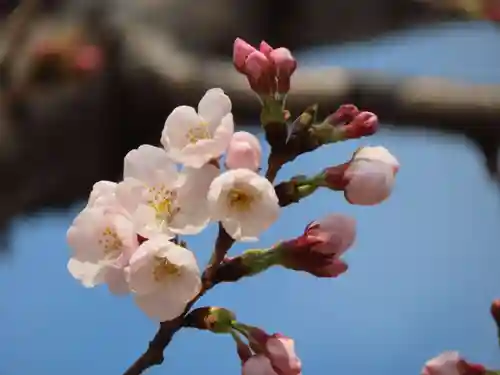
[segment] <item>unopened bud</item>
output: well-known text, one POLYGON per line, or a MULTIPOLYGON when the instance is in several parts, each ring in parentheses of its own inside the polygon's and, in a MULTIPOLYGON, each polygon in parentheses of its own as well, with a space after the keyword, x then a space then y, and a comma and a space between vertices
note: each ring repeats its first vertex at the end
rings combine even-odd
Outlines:
POLYGON ((352 104, 344 104, 339 107, 336 112, 328 116, 325 120, 325 122, 333 126, 337 126, 344 125, 354 120, 354 119, 360 112, 356 106, 352 104))
POLYGON ((190 312, 185 319, 185 326, 195 328, 202 330, 208 330, 215 333, 231 333, 233 324, 236 322, 236 317, 234 313, 228 309, 217 307, 201 307, 190 312))
POLYGON ((356 116, 353 121, 343 126, 343 131, 346 139, 354 139, 366 136, 373 135, 378 129, 379 124, 378 117, 374 114, 370 112, 362 112, 356 116))

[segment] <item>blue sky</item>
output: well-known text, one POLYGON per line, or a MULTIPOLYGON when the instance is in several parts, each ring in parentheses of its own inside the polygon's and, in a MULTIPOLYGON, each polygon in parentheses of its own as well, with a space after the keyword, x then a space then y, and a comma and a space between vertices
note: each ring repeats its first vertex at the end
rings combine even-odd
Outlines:
MULTIPOLYGON (((274 227, 261 237, 262 247, 299 233, 307 222, 331 212, 340 212, 356 216, 360 235, 346 258, 350 266, 349 272, 338 279, 320 280, 307 275, 274 269, 259 277, 220 287, 205 297, 200 303, 225 306, 236 311, 241 321, 294 337, 303 362, 305 375, 350 374, 418 374, 425 360, 445 350, 458 350, 471 360, 500 368, 500 353, 489 311, 490 300, 500 296, 499 251, 500 194, 497 186, 490 182, 482 166, 481 155, 464 139, 426 131, 381 132, 371 138, 330 146, 300 158, 281 172, 279 179, 344 162, 359 145, 385 145, 398 157, 402 165, 394 194, 385 204, 370 208, 349 206, 337 193, 320 192, 302 203, 286 209, 274 227)), ((120 374, 145 348, 157 326, 145 318, 129 298, 112 297, 105 288, 88 290, 79 286, 65 270, 69 251, 65 242, 65 232, 76 212, 78 208, 66 213, 41 215, 17 221, 13 234, 13 256, 0 262, 0 375, 50 374, 95 375, 120 374)), ((358 68, 378 69, 393 73, 438 75, 474 82, 500 82, 500 31, 487 23, 453 24, 430 31, 417 31, 368 43, 312 51, 300 60, 306 64, 335 64, 358 68)), ((166 362, 149 374, 185 374, 212 373, 232 375, 240 372, 231 338, 184 329, 166 351, 166 362)), ((208 259, 215 232, 213 227, 188 241, 202 263, 208 259)), ((232 250, 234 254, 246 248, 239 245, 232 250)))

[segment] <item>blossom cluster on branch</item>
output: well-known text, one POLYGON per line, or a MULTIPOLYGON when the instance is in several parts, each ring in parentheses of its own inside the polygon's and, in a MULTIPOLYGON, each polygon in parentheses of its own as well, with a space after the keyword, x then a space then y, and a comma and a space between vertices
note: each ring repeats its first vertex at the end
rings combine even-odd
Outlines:
MULTIPOLYGON (((125 371, 126 375, 140 374, 150 367, 163 362, 163 351, 180 328, 187 327, 229 335, 234 341, 244 375, 299 375, 302 371, 301 361, 295 352, 293 340, 279 333, 269 334, 260 328, 237 321, 235 313, 221 307, 208 306, 191 309, 199 298, 216 285, 254 276, 276 266, 325 278, 334 278, 346 273, 348 266, 341 257, 354 243, 356 236, 356 220, 343 214, 332 214, 307 224, 303 233, 264 249, 255 247, 235 256, 226 255, 235 241, 253 242, 277 220, 285 207, 298 202, 320 189, 342 192, 348 204, 371 206, 385 201, 391 194, 399 168, 399 161, 383 146, 366 146, 358 149, 341 165, 327 166, 309 176, 303 174, 275 185, 275 180, 282 166, 303 154, 328 144, 373 135, 378 129, 378 117, 351 104, 344 105, 321 121, 317 121, 317 106, 311 105, 294 120, 285 106, 297 62, 287 48, 273 48, 263 41, 258 49, 238 38, 234 44, 233 62, 236 70, 246 77, 261 105, 260 121, 270 148, 265 175, 261 175, 262 151, 258 137, 243 131, 235 132, 231 101, 221 88, 209 88, 196 107, 178 106, 167 118, 158 146, 143 145, 129 152, 124 159, 123 178, 120 182, 100 181, 94 184, 85 208, 77 215, 67 233, 67 240, 73 252, 67 266, 71 275, 87 288, 105 284, 114 295, 132 294, 136 304, 147 316, 160 323, 158 331, 145 352, 125 371), (202 272, 188 244, 189 236, 202 232, 211 223, 217 223, 219 230, 209 263, 202 272)), ((455 353, 446 353, 425 365, 422 375, 471 375, 484 373, 484 367, 467 363, 455 353)))

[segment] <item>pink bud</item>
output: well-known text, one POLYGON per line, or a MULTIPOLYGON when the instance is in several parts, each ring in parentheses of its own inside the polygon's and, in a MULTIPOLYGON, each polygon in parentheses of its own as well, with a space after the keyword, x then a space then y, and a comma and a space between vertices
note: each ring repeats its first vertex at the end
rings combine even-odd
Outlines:
POLYGON ((445 352, 428 361, 425 365, 421 372, 421 375, 483 375, 486 373, 486 369, 481 365, 468 363, 460 356, 458 352, 445 352))
POLYGON ((343 127, 344 135, 346 139, 353 139, 371 135, 375 133, 378 129, 378 117, 374 114, 370 112, 360 112, 354 119, 354 120, 347 124, 343 127))
POLYGON ((281 375, 300 375, 302 367, 301 362, 295 352, 294 340, 280 334, 274 334, 268 339, 265 347, 267 357, 270 359, 272 366, 277 373, 281 375))
POLYGON ((233 45, 233 63, 238 72, 245 74, 244 70, 247 57, 252 53, 256 51, 256 49, 241 38, 236 38, 233 45))
POLYGON ((354 242, 356 235, 356 221, 352 218, 344 215, 336 214, 331 214, 318 221, 316 221, 308 225, 305 232, 305 236, 308 237, 308 241, 317 243, 313 247, 313 251, 319 252, 324 254, 333 255, 340 257, 347 249, 351 247, 354 242))
POLYGON ((344 190, 345 198, 349 203, 359 205, 374 205, 380 203, 389 197, 392 191, 395 180, 395 176, 399 168, 398 160, 383 147, 366 147, 357 151, 344 174, 344 179, 346 183, 344 190))
POLYGON ((263 355, 255 355, 249 359, 243 364, 242 371, 242 375, 282 375, 275 372, 272 366, 270 359, 263 355))
POLYGON ((247 59, 245 64, 244 71, 252 88, 256 93, 263 94, 272 94, 275 90, 275 82, 273 68, 272 64, 264 54, 258 50, 250 54, 247 59))
POLYGON ((354 120, 354 119, 360 112, 356 106, 352 104, 344 104, 337 109, 337 111, 327 117, 325 121, 326 122, 331 125, 334 126, 344 125, 354 120))
POLYGON ((284 267, 295 270, 307 272, 318 277, 336 277, 347 271, 348 267, 343 261, 338 258, 353 244, 356 233, 356 225, 354 219, 341 215, 331 215, 319 221, 314 222, 307 226, 303 235, 289 241, 281 243, 279 248, 281 252, 281 263, 284 267))
POLYGON ((261 41, 259 48, 260 52, 261 52, 268 57, 270 56, 271 52, 273 52, 274 49, 268 43, 264 41, 261 41))
POLYGON ((275 68, 278 81, 278 87, 277 85, 278 92, 283 94, 288 92, 290 89, 290 83, 291 77, 295 71, 297 67, 297 62, 288 49, 282 47, 272 51, 269 55, 269 59, 273 62, 275 68))
POLYGON ((246 168, 254 171, 258 171, 260 167, 262 151, 259 140, 253 135, 244 131, 241 131, 234 133, 229 145, 226 157, 226 168, 231 169, 246 168))

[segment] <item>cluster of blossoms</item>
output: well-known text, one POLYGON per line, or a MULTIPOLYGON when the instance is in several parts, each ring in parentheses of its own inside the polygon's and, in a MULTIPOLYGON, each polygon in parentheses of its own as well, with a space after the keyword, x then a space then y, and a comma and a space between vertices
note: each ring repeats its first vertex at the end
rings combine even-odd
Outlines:
MULTIPOLYGON (((148 367, 162 362, 148 362, 153 356, 149 351, 162 352, 173 334, 181 327, 192 327, 231 335, 235 342, 244 375, 301 375, 301 362, 295 353, 293 340, 280 334, 269 335, 261 329, 238 322, 233 313, 222 308, 204 307, 191 310, 192 305, 208 290, 218 284, 256 275, 274 266, 305 272, 318 277, 334 278, 346 272, 349 266, 340 258, 356 240, 356 221, 342 214, 332 214, 308 224, 301 235, 278 243, 268 249, 253 249, 230 258, 226 255, 234 241, 254 241, 276 221, 285 206, 298 202, 321 188, 342 191, 348 204, 377 205, 390 197, 399 167, 397 159, 381 145, 358 148, 344 164, 328 167, 310 177, 298 176, 274 185, 276 174, 284 164, 323 145, 371 135, 378 129, 377 115, 345 104, 322 122, 316 122, 316 106, 309 107, 295 121, 289 121, 291 115, 285 108, 285 101, 297 63, 287 48, 274 49, 263 41, 258 50, 239 38, 234 43, 234 65, 246 78, 262 104, 261 123, 271 148, 266 175, 261 175, 262 151, 259 141, 254 135, 241 131, 235 132, 230 98, 219 88, 208 89, 196 108, 185 106, 176 107, 167 118, 160 139, 161 147, 143 145, 129 152, 124 159, 123 178, 120 182, 100 181, 94 185, 85 208, 78 215, 67 232, 67 240, 73 251, 68 266, 69 272, 87 288, 105 283, 113 294, 132 294, 137 305, 146 315, 162 324, 158 335, 166 338, 152 342, 148 350, 125 374, 139 374, 148 367), (218 223, 219 230, 211 260, 203 272, 185 240, 186 236, 198 234, 213 222, 218 223)), ((465 367, 462 360, 459 375, 472 375, 473 366, 465 367)), ((434 375, 434 362, 427 366, 423 375, 434 375)))

